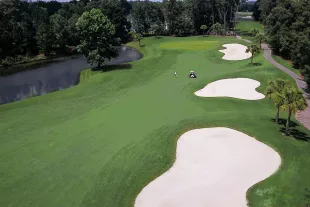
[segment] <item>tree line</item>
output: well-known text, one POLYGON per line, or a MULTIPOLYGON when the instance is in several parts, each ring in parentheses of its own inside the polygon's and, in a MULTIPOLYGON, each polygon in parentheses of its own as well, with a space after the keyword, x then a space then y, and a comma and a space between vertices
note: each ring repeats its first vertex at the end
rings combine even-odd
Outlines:
POLYGON ((138 37, 152 35, 171 35, 176 36, 195 35, 209 33, 225 35, 234 30, 235 23, 234 19, 240 0, 163 0, 163 2, 152 2, 147 0, 129 2, 126 0, 73 0, 69 2, 62 3, 55 1, 35 1, 13 0, 0 0, 0 26, 1 30, 0 37, 0 65, 10 64, 23 61, 30 57, 34 57, 41 53, 45 56, 58 55, 65 55, 75 53, 77 47, 81 42, 81 37, 77 27, 78 20, 84 12, 89 12, 93 9, 100 9, 102 12, 115 27, 115 32, 114 37, 118 39, 118 44, 127 42, 131 40, 133 36, 130 32, 134 30, 136 34, 134 37, 138 37))
POLYGON ((240 3, 240 0, 185 0, 181 1, 177 0, 163 0, 163 2, 158 2, 142 1, 132 2, 132 10, 133 26, 138 33, 150 34, 155 33, 163 35, 172 35, 179 36, 203 34, 202 25, 204 25, 211 30, 213 25, 217 23, 220 25, 220 29, 219 33, 223 34, 234 29, 235 24, 235 13, 240 3))
POLYGON ((268 42, 272 48, 274 53, 292 61, 294 67, 299 68, 301 73, 310 88, 310 5, 308 1, 304 0, 299 1, 291 0, 258 0, 255 5, 253 15, 255 19, 261 21, 265 27, 265 31, 268 37, 268 42))
POLYGON ((0 35, 0 64, 9 64, 22 61, 24 59, 40 54, 47 56, 54 55, 62 55, 71 54, 76 51, 76 47, 81 41, 76 25, 79 18, 84 12, 89 11, 94 8, 101 9, 104 15, 106 15, 115 27, 115 36, 122 42, 127 42, 130 38, 129 31, 131 26, 126 17, 129 13, 131 9, 131 5, 125 0, 105 0, 101 1, 97 0, 82 0, 78 1, 74 0, 66 3, 62 3, 55 1, 51 1, 47 2, 43 1, 6 0, 5 0, 0 0, 0 26, 1 30, 0 35))

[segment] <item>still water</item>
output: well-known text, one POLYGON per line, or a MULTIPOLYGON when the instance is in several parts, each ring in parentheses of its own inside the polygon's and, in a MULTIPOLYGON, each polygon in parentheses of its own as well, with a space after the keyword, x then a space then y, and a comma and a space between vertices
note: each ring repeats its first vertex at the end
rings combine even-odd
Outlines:
MULTIPOLYGON (((83 56, 78 56, 80 57, 63 60, 55 60, 49 63, 37 64, 28 69, 30 70, 17 73, 7 76, 0 77, 0 104, 3 104, 20 100, 35 96, 37 96, 71 87, 79 83, 79 75, 82 70, 91 67, 83 56)), ((142 58, 142 54, 137 50, 130 47, 122 46, 118 48, 119 52, 119 56, 116 58, 108 62, 108 65, 114 65, 136 61, 142 58)))

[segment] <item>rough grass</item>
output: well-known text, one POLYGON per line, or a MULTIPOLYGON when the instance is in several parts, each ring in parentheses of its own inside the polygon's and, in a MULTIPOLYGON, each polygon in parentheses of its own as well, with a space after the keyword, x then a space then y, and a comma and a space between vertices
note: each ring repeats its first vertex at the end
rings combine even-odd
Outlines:
POLYGON ((293 72, 297 75, 300 76, 301 74, 300 75, 300 70, 296 68, 294 68, 292 62, 291 62, 288 60, 283 59, 281 56, 278 56, 273 54, 272 56, 275 61, 276 61, 287 68, 293 72))
MULTIPOLYGON (((280 77, 293 81, 290 77, 270 65, 261 54, 255 59, 259 66, 249 65, 250 60, 238 61, 222 61, 223 54, 217 51, 226 43, 243 43, 231 38, 204 37, 174 38, 164 38, 160 39, 148 38, 143 40, 144 47, 139 48, 145 54, 143 59, 132 64, 129 70, 114 70, 107 72, 98 71, 84 76, 91 78, 75 87, 42 96, 0 106, 0 143, 0 206, 67 206, 84 206, 131 207, 137 195, 143 187, 170 167, 174 163, 176 143, 179 136, 188 130, 205 127, 227 127, 241 131, 273 147, 282 156, 282 165, 280 170, 270 178, 252 188, 247 194, 252 207, 273 206, 289 207, 294 206, 301 206, 304 189, 310 186, 309 170, 310 160, 309 132, 294 120, 294 136, 288 137, 282 135, 281 130, 284 126, 275 124, 272 120, 276 112, 273 103, 268 99, 249 101, 230 98, 203 98, 194 96, 194 92, 211 82, 225 78, 247 77, 260 81, 262 85, 257 90, 263 92, 268 81, 280 77), (165 50, 159 47, 163 44, 181 42, 187 42, 210 41, 212 46, 196 50, 165 50), (190 69, 195 69, 198 75, 197 79, 186 78, 190 69), (174 78, 174 71, 178 72, 179 78, 174 78)), ((287 113, 282 113, 280 117, 285 118, 287 113)), ((131 46, 139 47, 135 42, 131 46)))

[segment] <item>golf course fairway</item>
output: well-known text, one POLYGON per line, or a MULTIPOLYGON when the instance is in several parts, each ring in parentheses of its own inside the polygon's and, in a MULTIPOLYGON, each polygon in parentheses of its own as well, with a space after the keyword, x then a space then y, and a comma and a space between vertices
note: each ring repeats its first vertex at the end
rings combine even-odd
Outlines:
MULTIPOLYGON (((139 49, 145 57, 134 63, 117 66, 106 72, 86 70, 81 73, 81 81, 79 85, 68 89, 29 99, 0 106, 0 142, 0 206, 36 206, 55 207, 84 206, 133 207, 137 196, 145 186, 171 168, 175 160, 177 140, 182 134, 193 129, 219 127, 225 127, 238 131, 256 139, 274 149, 281 157, 281 165, 275 174, 247 190, 247 198, 252 207, 277 207, 302 206, 302 197, 305 189, 310 187, 309 167, 310 159, 309 132, 294 119, 295 124, 292 128, 294 135, 289 137, 283 136, 281 130, 285 126, 275 124, 273 120, 276 113, 274 105, 268 98, 252 101, 226 97, 198 97, 193 94, 210 83, 223 79, 238 78, 248 78, 260 82, 257 92, 264 93, 268 81, 281 77, 295 83, 290 77, 276 69, 265 60, 261 53, 254 58, 255 66, 250 63, 250 59, 238 61, 221 60, 224 54, 219 52, 224 44, 247 44, 232 37, 166 37, 158 38, 150 37, 142 40, 143 47, 139 47, 137 42, 128 45, 139 49), (196 71, 198 77, 194 79, 187 78, 190 70, 196 71), (174 72, 178 73, 178 78, 174 77, 174 72), (189 46, 195 41, 194 48, 189 46), (200 41, 205 47, 198 46, 200 41)), ((286 118, 287 114, 283 112, 280 118, 286 118)), ((223 193, 219 199, 226 199, 223 193)))

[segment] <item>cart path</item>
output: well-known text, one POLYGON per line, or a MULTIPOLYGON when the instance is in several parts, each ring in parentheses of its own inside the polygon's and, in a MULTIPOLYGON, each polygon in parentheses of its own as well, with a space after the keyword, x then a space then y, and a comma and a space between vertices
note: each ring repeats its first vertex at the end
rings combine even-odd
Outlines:
POLYGON ((308 105, 307 109, 305 111, 301 111, 296 113, 296 119, 301 123, 308 129, 310 130, 310 95, 308 90, 307 89, 307 84, 297 75, 290 70, 280 64, 273 59, 271 53, 272 55, 271 50, 267 44, 262 44, 262 47, 264 51, 264 57, 273 65, 287 74, 294 78, 299 89, 303 91, 307 101, 308 105))

